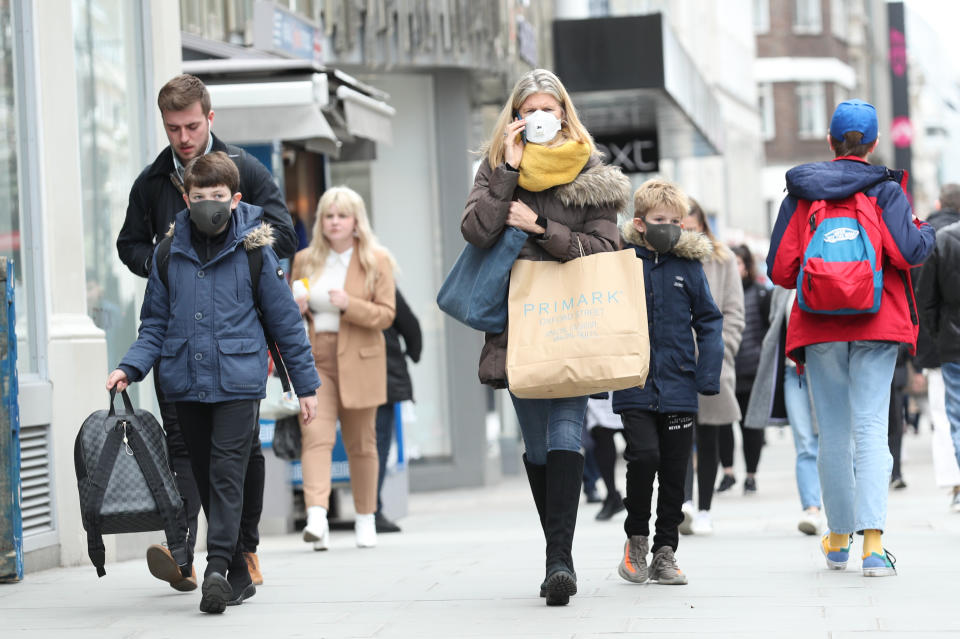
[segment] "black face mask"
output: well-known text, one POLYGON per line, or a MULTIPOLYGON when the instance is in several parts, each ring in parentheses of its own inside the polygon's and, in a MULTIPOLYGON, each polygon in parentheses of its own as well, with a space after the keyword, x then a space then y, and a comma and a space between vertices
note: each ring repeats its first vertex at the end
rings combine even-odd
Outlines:
POLYGON ((660 224, 645 223, 645 228, 644 237, 647 243, 658 253, 667 253, 678 243, 682 230, 680 226, 668 223, 660 224))
POLYGON ((215 236, 222 230, 231 217, 231 201, 199 200, 191 203, 189 216, 191 221, 203 235, 215 236))

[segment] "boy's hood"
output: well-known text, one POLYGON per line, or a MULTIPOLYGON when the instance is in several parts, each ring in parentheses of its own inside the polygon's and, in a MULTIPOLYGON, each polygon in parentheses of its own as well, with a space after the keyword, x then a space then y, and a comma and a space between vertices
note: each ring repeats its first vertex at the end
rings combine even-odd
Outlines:
MULTIPOLYGON (((273 246, 274 238, 272 226, 262 221, 263 208, 240 201, 233 214, 235 233, 228 237, 227 244, 232 245, 235 238, 239 237, 243 239, 245 249, 250 250, 264 246, 273 246)), ((176 218, 189 219, 189 212, 187 208, 177 214, 176 218)), ((166 234, 168 236, 173 236, 177 222, 172 222, 166 234)))
MULTIPOLYGON (((702 262, 706 261, 713 255, 713 246, 709 239, 701 233, 687 230, 682 230, 679 241, 669 253, 682 258, 702 262)), ((647 247, 640 232, 634 227, 631 220, 626 220, 621 226, 621 234, 626 242, 652 255, 654 251, 647 247)))
POLYGON ((871 165, 865 162, 853 159, 837 159, 839 160, 803 164, 790 169, 786 174, 787 189, 790 194, 798 198, 810 201, 823 199, 828 200, 843 199, 888 179, 889 173, 886 167, 871 165))

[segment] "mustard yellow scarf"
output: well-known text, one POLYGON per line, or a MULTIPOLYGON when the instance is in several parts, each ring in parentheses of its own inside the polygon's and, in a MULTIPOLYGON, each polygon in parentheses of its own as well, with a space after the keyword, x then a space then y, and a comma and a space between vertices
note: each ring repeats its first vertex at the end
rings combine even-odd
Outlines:
POLYGON ((578 176, 590 157, 590 149, 587 144, 571 140, 558 146, 550 147, 532 143, 525 145, 519 169, 519 178, 518 185, 528 191, 535 192, 543 191, 552 187, 570 183, 578 176))

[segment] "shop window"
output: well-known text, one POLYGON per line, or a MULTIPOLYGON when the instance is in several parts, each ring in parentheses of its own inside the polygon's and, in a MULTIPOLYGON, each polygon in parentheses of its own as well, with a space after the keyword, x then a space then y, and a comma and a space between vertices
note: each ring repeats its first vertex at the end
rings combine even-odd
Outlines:
POLYGON ((826 114, 826 101, 823 83, 799 83, 796 88, 798 120, 798 137, 802 139, 815 139, 824 137, 827 131, 826 114))
POLYGON ((18 353, 17 368, 20 375, 40 372, 39 361, 40 354, 37 336, 38 316, 34 304, 36 292, 31 284, 33 274, 32 263, 34 256, 26 208, 22 204, 29 200, 23 177, 24 168, 21 143, 27 115, 21 105, 22 77, 18 55, 24 49, 18 45, 13 10, 20 6, 16 3, 0 2, 0 140, 0 253, 0 259, 13 259, 15 275, 16 336, 18 353))
POLYGON ((155 123, 145 121, 146 113, 152 112, 146 104, 146 89, 141 71, 145 65, 139 40, 142 18, 138 10, 140 3, 120 3, 109 0, 73 0, 73 13, 78 106, 81 175, 88 313, 96 325, 106 333, 108 367, 116 364, 136 337, 140 297, 146 281, 133 275, 119 259, 115 245, 117 236, 125 218, 130 188, 141 169, 149 160, 146 151, 146 130, 155 123))
POLYGON ((793 31, 798 34, 818 34, 822 31, 821 0, 794 0, 793 31))
POLYGON ((834 36, 841 40, 847 40, 848 23, 849 17, 849 0, 831 0, 831 31, 834 36))

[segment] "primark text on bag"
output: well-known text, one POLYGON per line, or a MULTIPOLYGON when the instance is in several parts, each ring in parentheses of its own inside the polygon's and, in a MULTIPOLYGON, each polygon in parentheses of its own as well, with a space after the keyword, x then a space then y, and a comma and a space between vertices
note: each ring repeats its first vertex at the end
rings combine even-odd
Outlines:
POLYGON ((572 397, 639 386, 645 383, 649 365, 649 341, 642 265, 632 250, 587 255, 564 263, 548 261, 517 260, 510 276, 507 375, 510 392, 521 398, 572 397))

